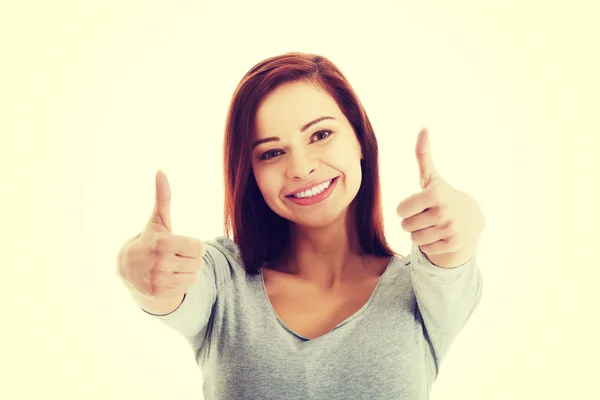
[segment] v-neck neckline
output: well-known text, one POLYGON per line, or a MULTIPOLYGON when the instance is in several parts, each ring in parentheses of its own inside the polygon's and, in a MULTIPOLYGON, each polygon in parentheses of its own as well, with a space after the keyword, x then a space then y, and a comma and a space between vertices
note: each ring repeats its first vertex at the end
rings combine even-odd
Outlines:
POLYGON ((306 341, 314 341, 326 337, 342 326, 348 323, 356 318, 368 309, 368 308, 374 300, 385 277, 390 274, 387 272, 390 270, 392 265, 396 262, 398 257, 394 254, 391 257, 384 271, 379 278, 369 298, 362 307, 335 327, 328 332, 316 338, 308 338, 296 332, 287 325, 280 317, 277 313, 268 295, 264 279, 263 269, 259 268, 260 283, 264 297, 268 306, 278 322, 286 331, 295 336, 306 341))

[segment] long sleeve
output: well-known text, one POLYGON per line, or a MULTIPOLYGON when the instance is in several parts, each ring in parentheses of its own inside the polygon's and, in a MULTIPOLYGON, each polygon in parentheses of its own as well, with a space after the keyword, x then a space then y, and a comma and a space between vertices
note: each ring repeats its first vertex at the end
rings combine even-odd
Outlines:
POLYGON ((190 286, 182 302, 178 308, 169 314, 165 315, 154 315, 154 317, 181 334, 189 342, 196 355, 205 344, 205 339, 209 335, 214 316, 214 309, 220 292, 232 279, 237 269, 241 269, 241 260, 235 242, 225 237, 218 237, 203 242, 206 250, 203 259, 204 264, 198 273, 198 277, 194 284, 190 286))
POLYGON ((431 263, 414 242, 411 248, 411 252, 405 264, 411 268, 413 287, 417 302, 418 312, 420 313, 435 362, 435 376, 437 376, 440 366, 452 343, 470 318, 480 301, 482 293, 482 277, 475 255, 464 264, 454 268, 441 268, 431 263))
POLYGON ((215 256, 218 258, 220 254, 215 248, 205 242, 206 250, 203 260, 203 266, 199 271, 196 281, 189 288, 184 297, 182 302, 177 309, 170 313, 165 315, 156 315, 148 313, 156 318, 166 325, 178 332, 186 339, 196 351, 202 346, 207 328, 211 317, 212 309, 217 297, 217 283, 215 267, 215 256))

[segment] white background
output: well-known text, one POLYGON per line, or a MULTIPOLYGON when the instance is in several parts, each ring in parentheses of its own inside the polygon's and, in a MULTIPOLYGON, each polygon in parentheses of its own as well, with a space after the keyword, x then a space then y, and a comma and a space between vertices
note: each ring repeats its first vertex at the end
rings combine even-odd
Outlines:
POLYGON ((249 1, 113 1, 20 2, 0 7, 1 66, 0 87, 2 272, 1 397, 8 399, 58 398, 67 399, 154 399, 201 398, 200 373, 188 344, 178 334, 137 309, 115 274, 116 253, 125 240, 141 231, 153 208, 155 170, 166 171, 173 191, 172 210, 174 232, 206 240, 222 234, 223 187, 222 150, 225 116, 232 93, 245 72, 262 59, 291 51, 313 52, 328 57, 346 74, 367 110, 379 142, 386 233, 393 248, 405 256, 410 248, 410 235, 402 231, 395 210, 397 203, 420 189, 414 148, 420 127, 429 126, 434 163, 448 182, 478 199, 488 220, 477 257, 485 279, 482 303, 448 354, 433 390, 433 399, 517 399, 592 398, 597 394, 598 287, 597 226, 598 182, 598 36, 592 2, 572 1, 560 6, 540 1, 386 1, 249 1))

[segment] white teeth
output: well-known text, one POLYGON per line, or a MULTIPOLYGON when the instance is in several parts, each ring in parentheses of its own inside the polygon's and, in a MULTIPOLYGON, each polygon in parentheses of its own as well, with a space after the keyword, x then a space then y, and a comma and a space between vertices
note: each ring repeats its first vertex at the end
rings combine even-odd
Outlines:
POLYGON ((332 183, 333 179, 332 180, 316 186, 311 189, 295 194, 294 197, 298 198, 302 198, 311 197, 318 194, 322 192, 332 183))

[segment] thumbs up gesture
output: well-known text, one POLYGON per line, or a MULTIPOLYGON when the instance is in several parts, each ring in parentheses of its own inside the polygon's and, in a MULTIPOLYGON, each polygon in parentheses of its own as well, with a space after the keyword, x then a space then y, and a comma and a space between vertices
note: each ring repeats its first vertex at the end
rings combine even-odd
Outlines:
POLYGON ((471 196, 455 189, 446 182, 441 176, 434 165, 429 143, 429 137, 427 129, 423 128, 418 135, 416 147, 416 155, 420 174, 421 191, 400 202, 396 209, 398 216, 402 218, 401 224, 404 231, 410 232, 412 242, 418 245, 420 249, 432 263, 440 267, 453 268, 462 265, 471 259, 475 253, 479 237, 485 226, 484 218, 479 205, 471 196))
POLYGON ((133 288, 142 295, 152 298, 171 298, 182 296, 195 281, 198 273, 203 264, 203 257, 205 250, 203 243, 198 239, 173 234, 172 229, 170 208, 171 192, 166 175, 161 171, 156 172, 156 191, 154 209, 147 224, 140 234, 126 243, 121 250, 118 257, 117 274, 128 286, 133 288))

